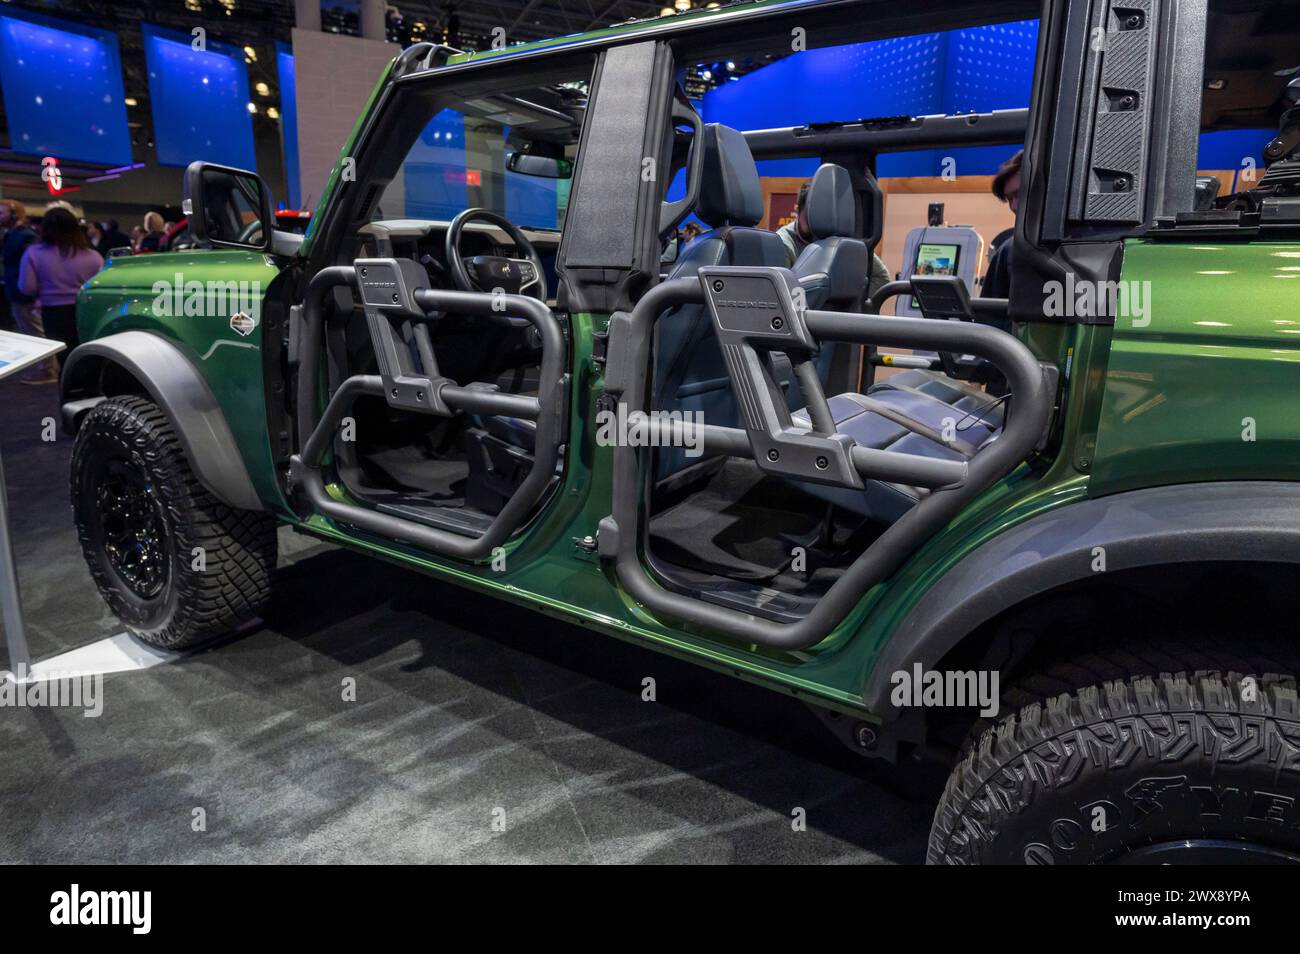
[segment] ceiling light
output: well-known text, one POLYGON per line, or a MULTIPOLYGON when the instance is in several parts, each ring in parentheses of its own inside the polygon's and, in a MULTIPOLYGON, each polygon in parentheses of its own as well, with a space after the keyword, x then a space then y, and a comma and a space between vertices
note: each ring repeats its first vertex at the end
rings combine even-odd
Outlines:
POLYGON ((255 89, 258 94, 264 96, 268 96, 270 93, 269 85, 264 81, 260 81, 255 84, 255 89))
POLYGON ((256 104, 250 101, 247 105, 248 112, 254 114, 258 111, 256 104))
POLYGON ((691 0, 674 0, 674 8, 680 12, 688 12, 691 8, 691 0))
POLYGON ((672 7, 665 6, 661 8, 659 12, 659 16, 664 17, 670 16, 674 15, 675 11, 672 7))
POLYGON ((136 98, 132 97, 126 97, 124 100, 125 105, 132 107, 137 106, 138 102, 136 98))
POLYGON ((266 111, 266 115, 273 120, 279 119, 280 115, 278 109, 273 106, 269 106, 266 111))

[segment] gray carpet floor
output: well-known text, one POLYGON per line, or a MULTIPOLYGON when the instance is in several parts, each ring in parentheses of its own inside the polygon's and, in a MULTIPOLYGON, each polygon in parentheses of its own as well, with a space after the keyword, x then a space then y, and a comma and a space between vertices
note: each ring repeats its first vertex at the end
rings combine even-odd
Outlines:
MULTIPOLYGON (((263 624, 217 647, 152 670, 107 676, 102 717, 84 718, 80 710, 0 708, 0 862, 826 862, 920 862, 932 804, 895 795, 885 776, 840 747, 799 703, 659 655, 544 618, 282 530, 277 592, 263 624), (656 678, 658 701, 641 702, 641 679, 656 678), (356 680, 356 702, 342 700, 345 679, 356 680), (806 831, 791 829, 796 808, 806 812, 806 831)), ((72 529, 66 486, 71 440, 41 441, 42 418, 58 416, 55 389, 0 383, 0 430, 30 642, 38 660, 122 631, 93 590, 72 529)))

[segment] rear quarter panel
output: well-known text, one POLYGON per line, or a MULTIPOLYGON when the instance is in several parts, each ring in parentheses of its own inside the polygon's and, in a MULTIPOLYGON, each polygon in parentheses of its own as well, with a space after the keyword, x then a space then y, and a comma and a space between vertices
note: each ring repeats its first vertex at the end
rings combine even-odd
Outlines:
POLYGON ((1300 479, 1300 243, 1175 243, 1142 241, 1127 243, 1122 280, 1140 283, 1148 309, 1140 315, 1116 317, 1089 490, 1092 496, 1145 486, 1205 480, 1300 479))

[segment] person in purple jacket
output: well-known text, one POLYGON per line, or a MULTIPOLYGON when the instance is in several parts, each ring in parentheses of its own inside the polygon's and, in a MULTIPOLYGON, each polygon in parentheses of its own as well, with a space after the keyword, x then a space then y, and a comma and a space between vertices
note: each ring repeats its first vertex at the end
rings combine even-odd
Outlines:
POLYGON ((41 241, 28 247, 20 263, 19 288, 23 294, 36 297, 40 304, 46 337, 64 342, 68 346, 58 357, 60 371, 67 354, 79 344, 75 312, 76 297, 82 285, 103 267, 103 258, 91 248, 85 233, 74 215, 63 207, 53 207, 46 212, 41 224, 41 241))

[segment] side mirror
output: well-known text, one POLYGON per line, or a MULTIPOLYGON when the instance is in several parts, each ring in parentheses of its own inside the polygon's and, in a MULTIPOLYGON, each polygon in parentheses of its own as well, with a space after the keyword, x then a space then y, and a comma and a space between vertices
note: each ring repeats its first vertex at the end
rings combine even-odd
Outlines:
POLYGON ((185 171, 183 210, 188 218, 189 229, 198 245, 270 250, 273 242, 274 221, 270 190, 256 173, 199 161, 190 164, 185 171))

